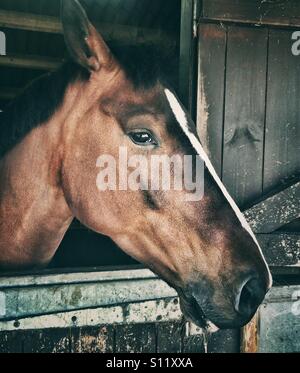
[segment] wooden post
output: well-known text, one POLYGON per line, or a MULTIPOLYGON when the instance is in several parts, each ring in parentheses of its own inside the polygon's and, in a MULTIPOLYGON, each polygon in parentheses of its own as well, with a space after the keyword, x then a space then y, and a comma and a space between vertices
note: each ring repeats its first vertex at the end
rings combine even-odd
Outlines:
POLYGON ((259 335, 259 313, 257 313, 254 317, 251 322, 242 329, 241 346, 241 352, 244 353, 257 353, 259 348, 259 343, 258 339, 259 335))
POLYGON ((198 0, 182 0, 181 11, 181 25, 180 48, 180 60, 179 83, 179 92, 181 100, 186 107, 191 113, 193 118, 195 119, 196 105, 196 100, 197 72, 196 68, 197 50, 197 20, 200 9, 201 2, 198 0))

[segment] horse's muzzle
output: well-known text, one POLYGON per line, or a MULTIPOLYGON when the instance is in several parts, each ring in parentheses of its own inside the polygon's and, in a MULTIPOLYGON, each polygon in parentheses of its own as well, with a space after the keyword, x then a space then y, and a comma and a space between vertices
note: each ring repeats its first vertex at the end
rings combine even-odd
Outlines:
POLYGON ((207 282, 205 287, 193 285, 193 289, 189 297, 185 296, 181 297, 181 308, 186 317, 202 328, 207 326, 209 321, 221 329, 230 329, 242 327, 251 321, 269 289, 265 283, 257 277, 249 275, 242 280, 239 285, 233 287, 234 290, 226 288, 214 290, 212 285, 208 287, 207 282))

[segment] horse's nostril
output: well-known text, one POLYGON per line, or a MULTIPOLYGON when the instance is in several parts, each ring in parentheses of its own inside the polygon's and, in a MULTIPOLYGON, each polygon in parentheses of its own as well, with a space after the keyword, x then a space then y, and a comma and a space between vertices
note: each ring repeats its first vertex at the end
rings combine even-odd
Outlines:
POLYGON ((256 278, 251 278, 242 286, 239 293, 237 297, 236 307, 236 311, 242 316, 246 318, 251 318, 264 298, 266 293, 266 290, 262 283, 256 278))

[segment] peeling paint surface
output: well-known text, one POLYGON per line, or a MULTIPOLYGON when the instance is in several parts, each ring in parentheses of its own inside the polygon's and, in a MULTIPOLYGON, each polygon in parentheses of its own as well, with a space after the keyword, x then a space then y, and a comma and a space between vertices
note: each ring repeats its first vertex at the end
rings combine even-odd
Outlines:
POLYGON ((200 73, 199 76, 199 90, 198 111, 197 116, 198 132, 201 143, 206 153, 206 154, 210 155, 209 147, 208 128, 209 108, 207 101, 205 89, 204 84, 204 77, 202 73, 200 73))
POLYGON ((1 292, 0 293, 0 317, 2 316, 3 318, 6 314, 6 297, 5 293, 1 292))
MULTIPOLYGON (((120 305, 129 303, 140 302, 156 299, 158 300, 177 296, 175 290, 170 288, 166 283, 155 276, 150 277, 150 271, 147 272, 145 278, 135 277, 128 279, 126 273, 125 280, 120 280, 121 274, 117 271, 110 274, 110 279, 98 280, 80 283, 80 277, 77 278, 78 283, 65 283, 54 285, 50 283, 46 284, 42 281, 39 285, 29 286, 29 281, 25 286, 20 284, 16 287, 14 282, 12 286, 6 285, 6 287, 0 289, 5 296, 6 302, 6 311, 5 315, 0 315, 0 319, 8 319, 23 318, 38 315, 42 315, 108 306, 120 305)), ((60 274, 55 279, 59 281, 60 274)))
POLYGON ((269 297, 269 301, 263 304, 260 310, 260 325, 259 352, 266 353, 299 353, 300 349, 300 319, 299 314, 293 312, 295 303, 296 305, 298 301, 293 299, 293 294, 300 292, 300 287, 294 286, 289 287, 285 287, 274 290, 272 294, 269 297))
POLYGON ((169 299, 152 301, 137 303, 132 303, 120 306, 110 307, 104 307, 96 309, 92 309, 70 312, 65 312, 56 314, 39 316, 21 319, 16 324, 16 320, 0 322, 0 331, 25 330, 76 327, 123 324, 136 324, 178 321, 182 319, 182 314, 180 310, 178 298, 171 298, 169 299))
POLYGON ((245 216, 255 233, 270 233, 300 217, 300 181, 294 185, 254 206, 245 212, 245 216))

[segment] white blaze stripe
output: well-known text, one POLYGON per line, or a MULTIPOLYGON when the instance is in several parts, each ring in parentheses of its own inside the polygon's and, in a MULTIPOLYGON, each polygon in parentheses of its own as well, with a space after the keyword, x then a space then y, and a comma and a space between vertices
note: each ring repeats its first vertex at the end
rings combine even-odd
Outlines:
POLYGON ((272 284, 272 277, 268 266, 264 257, 263 253, 257 240, 253 232, 248 223, 235 202, 228 192, 226 188, 219 177, 206 153, 205 152, 201 144, 197 138, 190 130, 188 123, 187 116, 178 100, 174 94, 169 90, 165 88, 165 93, 168 101, 177 121, 180 125, 185 134, 189 139, 192 145, 204 162, 207 168, 219 187, 234 211, 244 229, 249 233, 258 247, 262 257, 267 267, 270 280, 270 284, 272 284))

